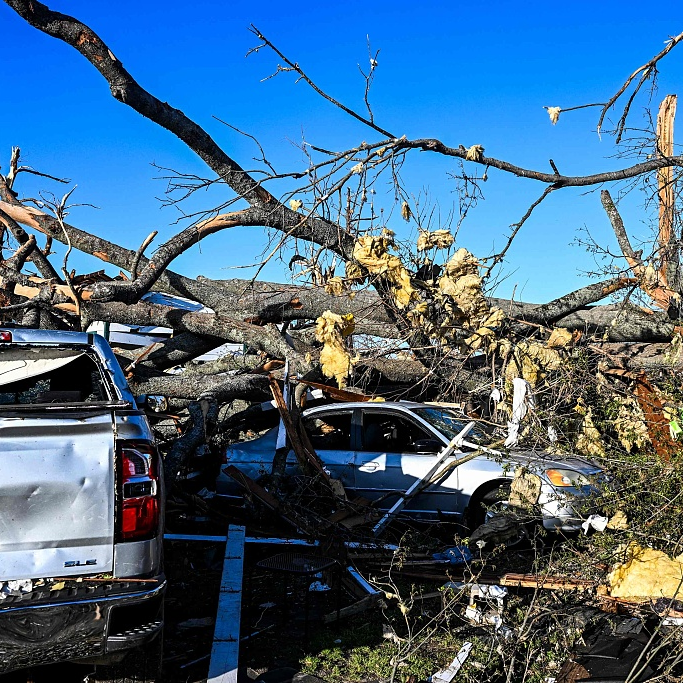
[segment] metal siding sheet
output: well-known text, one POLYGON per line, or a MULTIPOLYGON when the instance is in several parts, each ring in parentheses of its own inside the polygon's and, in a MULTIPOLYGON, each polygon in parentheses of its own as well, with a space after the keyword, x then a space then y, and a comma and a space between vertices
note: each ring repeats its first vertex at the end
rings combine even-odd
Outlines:
POLYGON ((237 683, 241 610, 241 603, 245 533, 245 527, 230 525, 228 532, 214 636, 207 683, 237 683))

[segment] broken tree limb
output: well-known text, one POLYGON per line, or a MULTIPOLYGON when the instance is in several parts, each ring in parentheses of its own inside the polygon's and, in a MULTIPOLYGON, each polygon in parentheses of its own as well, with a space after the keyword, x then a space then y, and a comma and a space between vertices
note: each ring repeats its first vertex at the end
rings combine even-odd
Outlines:
MULTIPOLYGON (((63 284, 63 280, 40 249, 35 249, 30 253, 29 257, 36 267, 43 278, 48 279, 53 279, 56 283, 63 284)), ((22 227, 9 215, 0 209, 0 222, 6 226, 20 245, 24 245, 29 241, 30 237, 22 227)))
POLYGON ((630 278, 613 278, 613 279, 591 284, 552 301, 538 306, 522 315, 524 320, 547 325, 555 323, 570 314, 603 299, 620 290, 637 284, 637 280, 630 278))
POLYGON ((188 407, 190 424, 182 436, 174 441, 164 460, 164 469, 166 481, 170 483, 175 482, 180 468, 203 447, 208 449, 209 440, 215 427, 218 414, 218 402, 213 398, 204 397, 190 403, 188 407))
POLYGON ((312 476, 321 476, 325 482, 329 484, 330 478, 324 468, 322 463, 315 452, 311 452, 305 447, 298 430, 293 421, 277 381, 271 374, 269 380, 270 388, 289 440, 298 462, 303 472, 312 476))
MULTIPOLYGON (((657 170, 659 220, 658 233, 658 242, 661 261, 660 274, 664 284, 675 287, 679 284, 679 262, 680 248, 674 237, 675 199, 674 175, 672 167, 665 167, 657 170)), ((657 152, 663 157, 667 158, 674 155, 674 124, 676 112, 677 95, 667 95, 660 105, 657 118, 656 138, 657 142, 657 152)))
POLYGON ((640 287, 652 300, 658 307, 664 310, 668 310, 672 300, 678 298, 678 294, 669 287, 666 279, 657 270, 650 266, 637 254, 633 250, 627 235, 622 218, 608 191, 604 189, 601 193, 601 201, 610 221, 621 250, 629 266, 636 277, 640 287))

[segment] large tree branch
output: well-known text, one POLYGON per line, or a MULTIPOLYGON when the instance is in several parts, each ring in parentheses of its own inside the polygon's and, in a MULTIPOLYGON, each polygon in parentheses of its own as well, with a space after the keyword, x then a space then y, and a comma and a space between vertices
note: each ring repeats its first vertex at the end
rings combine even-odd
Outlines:
POLYGON ((649 269, 645 261, 633 251, 620 214, 608 191, 604 189, 601 193, 601 201, 609 219, 621 250, 634 275, 638 278, 639 285, 646 294, 651 297, 655 304, 664 310, 669 310, 672 300, 678 300, 678 294, 667 285, 666 278, 653 268, 649 269))
POLYGON ((436 139, 420 139, 414 140, 400 139, 386 146, 397 151, 403 149, 419 149, 424 151, 433 152, 470 161, 486 167, 492 167, 519 177, 532 179, 549 185, 556 189, 567 187, 583 187, 631 179, 669 166, 683 166, 683 156, 659 157, 619 170, 598 173, 582 176, 568 176, 527 169, 503 160, 481 155, 476 158, 468 158, 468 150, 464 147, 453 148, 436 139))
POLYGON ((601 201, 604 209, 609 219, 620 248, 630 267, 634 269, 642 265, 642 260, 635 253, 632 247, 621 216, 608 190, 601 190, 601 201))
POLYGON ((238 196, 247 200, 252 207, 259 207, 260 216, 258 224, 280 230, 290 236, 314 242, 346 257, 350 256, 353 246, 353 237, 339 226, 313 215, 306 216, 292 210, 279 202, 218 146, 208 133, 181 111, 158 99, 140 86, 104 42, 92 29, 73 17, 53 11, 36 0, 5 0, 20 16, 37 29, 74 47, 95 67, 108 83, 113 96, 145 117, 174 134, 199 156, 238 196))
POLYGON ((527 312, 523 316, 526 321, 547 325, 552 324, 572 313, 603 299, 612 294, 624 288, 636 286, 638 281, 631 278, 615 278, 610 280, 594 283, 544 304, 538 306, 527 312))
POLYGON ((189 375, 184 373, 179 375, 166 375, 138 380, 134 378, 129 381, 131 388, 135 395, 162 395, 169 398, 194 400, 203 395, 211 395, 219 403, 237 399, 242 399, 252 401, 260 401, 269 400, 271 396, 267 378, 262 375, 247 374, 237 375, 189 375))
POLYGON ((167 327, 179 332, 189 332, 198 335, 216 338, 229 342, 246 344, 249 348, 262 351, 275 358, 289 359, 293 363, 295 371, 303 373, 309 371, 311 367, 302 354, 291 348, 275 326, 262 327, 229 318, 220 314, 195 313, 164 306, 142 302, 132 305, 115 302, 100 303, 94 302, 85 302, 82 307, 82 314, 86 323, 97 320, 101 320, 135 326, 156 326, 167 327))

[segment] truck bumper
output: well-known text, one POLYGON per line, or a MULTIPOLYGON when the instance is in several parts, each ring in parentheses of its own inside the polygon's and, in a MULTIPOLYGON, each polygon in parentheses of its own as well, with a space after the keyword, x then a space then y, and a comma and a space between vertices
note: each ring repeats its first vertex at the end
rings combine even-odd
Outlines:
POLYGON ((38 665, 91 657, 96 657, 137 647, 154 639, 163 627, 163 597, 167 583, 163 575, 155 578, 154 583, 129 584, 125 592, 117 592, 88 587, 58 591, 59 595, 49 602, 32 600, 32 595, 28 594, 15 604, 4 606, 0 602, 0 673, 38 665), (130 590, 131 585, 141 588, 130 590))

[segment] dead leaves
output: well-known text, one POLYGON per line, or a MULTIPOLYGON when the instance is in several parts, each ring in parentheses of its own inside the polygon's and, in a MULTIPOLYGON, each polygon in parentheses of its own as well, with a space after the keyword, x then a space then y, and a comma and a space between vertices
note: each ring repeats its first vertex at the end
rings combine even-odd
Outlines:
POLYGON ((403 218, 406 222, 409 222, 412 216, 412 211, 408 203, 409 202, 404 201, 402 204, 401 210, 401 214, 403 218))

